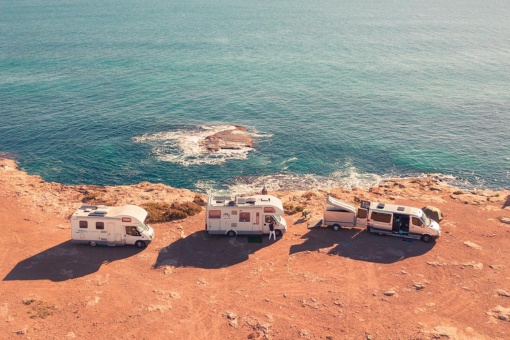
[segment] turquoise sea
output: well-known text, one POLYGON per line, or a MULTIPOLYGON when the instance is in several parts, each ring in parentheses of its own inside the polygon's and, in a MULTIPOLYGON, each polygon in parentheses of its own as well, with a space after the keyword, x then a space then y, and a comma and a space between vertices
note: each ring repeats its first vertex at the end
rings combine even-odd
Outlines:
POLYGON ((0 156, 14 157, 29 174, 40 174, 45 180, 71 184, 127 184, 149 181, 206 192, 223 189, 242 191, 268 185, 270 189, 307 189, 332 186, 368 186, 386 177, 403 177, 434 173, 450 179, 453 184, 468 188, 510 189, 510 2, 506 0, 333 0, 314 1, 294 0, 149 0, 145 1, 129 0, 0 0, 0 156), (255 141, 255 148, 210 155, 201 150, 198 140, 211 132, 234 124, 246 126, 255 141))

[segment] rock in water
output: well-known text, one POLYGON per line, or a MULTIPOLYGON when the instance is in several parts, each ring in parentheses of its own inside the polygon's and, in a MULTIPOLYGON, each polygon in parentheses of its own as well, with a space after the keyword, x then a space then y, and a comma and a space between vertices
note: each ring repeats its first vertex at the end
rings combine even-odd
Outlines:
POLYGON ((246 128, 241 126, 235 126, 235 128, 221 131, 212 135, 206 137, 202 143, 202 144, 207 150, 212 152, 216 152, 222 149, 240 149, 248 147, 253 147, 253 143, 252 139, 248 136, 246 128))

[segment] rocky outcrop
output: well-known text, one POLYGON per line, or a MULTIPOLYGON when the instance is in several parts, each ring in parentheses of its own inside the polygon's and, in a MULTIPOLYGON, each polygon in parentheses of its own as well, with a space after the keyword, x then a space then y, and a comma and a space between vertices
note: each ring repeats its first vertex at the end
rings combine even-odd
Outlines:
POLYGON ((202 143, 202 144, 208 151, 212 152, 216 152, 222 149, 241 149, 249 147, 253 147, 253 143, 252 139, 248 136, 246 128, 241 126, 237 126, 233 129, 230 129, 221 131, 214 134, 206 137, 202 143))

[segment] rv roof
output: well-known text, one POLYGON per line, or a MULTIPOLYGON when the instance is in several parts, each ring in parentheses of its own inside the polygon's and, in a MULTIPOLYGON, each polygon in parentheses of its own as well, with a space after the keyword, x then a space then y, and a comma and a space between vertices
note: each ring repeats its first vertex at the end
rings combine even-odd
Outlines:
POLYGON ((412 207, 400 205, 391 204, 387 204, 378 202, 372 202, 370 206, 370 210, 377 210, 382 211, 395 212, 396 213, 401 212, 409 214, 418 214, 419 208, 412 207))
POLYGON ((125 205, 117 207, 105 206, 83 206, 77 209, 73 216, 80 217, 106 218, 110 218, 131 217, 143 223, 147 215, 147 211, 140 207, 133 205, 125 205))
POLYGON ((328 195, 326 201, 328 205, 333 206, 338 208, 342 208, 352 212, 356 212, 356 208, 353 206, 347 203, 340 200, 336 199, 331 196, 328 195))
POLYGON ((254 195, 246 197, 224 196, 210 196, 208 202, 208 207, 254 207, 256 206, 261 207, 268 206, 272 206, 276 207, 283 212, 283 206, 281 200, 276 197, 269 195, 254 195))

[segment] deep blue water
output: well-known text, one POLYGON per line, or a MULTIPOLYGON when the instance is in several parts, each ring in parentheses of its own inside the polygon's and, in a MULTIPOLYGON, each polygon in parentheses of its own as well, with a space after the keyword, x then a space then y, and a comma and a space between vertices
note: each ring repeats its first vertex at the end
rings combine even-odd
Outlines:
POLYGON ((221 188, 269 184, 270 188, 309 188, 333 185, 362 186, 376 183, 380 178, 435 173, 451 176, 460 186, 499 189, 510 187, 510 1, 454 0, 408 1, 334 0, 316 1, 294 0, 271 1, 261 0, 176 1, 160 0, 65 1, 45 0, 34 1, 2 0, 0 4, 0 152, 12 154, 23 169, 47 180, 70 184, 130 184, 142 181, 163 182, 170 185, 204 191, 221 188), (247 126, 255 141, 255 149, 214 155, 201 152, 196 141, 219 126, 236 124, 247 126))

